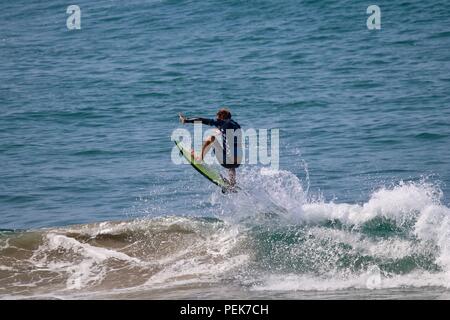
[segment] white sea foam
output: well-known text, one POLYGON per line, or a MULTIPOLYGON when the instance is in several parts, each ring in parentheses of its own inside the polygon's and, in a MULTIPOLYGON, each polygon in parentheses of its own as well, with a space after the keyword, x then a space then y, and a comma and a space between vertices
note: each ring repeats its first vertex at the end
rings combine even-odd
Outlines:
POLYGON ((45 268, 50 271, 67 273, 68 277, 66 284, 68 289, 80 289, 100 282, 105 276, 107 271, 104 262, 109 259, 115 259, 129 262, 140 263, 139 259, 133 258, 123 253, 109 249, 93 246, 86 243, 82 243, 75 239, 64 235, 52 233, 47 233, 45 243, 38 248, 31 259, 35 266, 39 268, 45 268), (65 260, 65 256, 59 258, 55 262, 50 256, 52 252, 56 252, 62 250, 66 251, 69 258, 65 260))
POLYGON ((320 194, 315 196, 316 200, 312 201, 313 195, 307 193, 303 190, 302 181, 291 172, 284 170, 275 170, 267 168, 256 170, 248 170, 242 172, 240 183, 245 191, 232 196, 230 201, 225 201, 224 206, 231 206, 237 210, 249 203, 263 204, 272 203, 286 210, 286 217, 299 222, 313 223, 331 220, 338 220, 342 223, 353 225, 359 225, 377 217, 391 219, 401 224, 419 216, 421 211, 432 205, 443 206, 441 200, 443 195, 440 189, 430 183, 401 182, 392 188, 383 187, 372 193, 367 202, 361 204, 326 202, 320 194), (235 208, 232 204, 236 203, 235 208))
POLYGON ((380 279, 373 288, 367 284, 372 275, 368 271, 367 273, 344 275, 335 275, 332 277, 321 277, 305 274, 301 275, 295 274, 274 274, 262 276, 258 284, 252 286, 252 290, 261 291, 329 291, 349 289, 384 289, 408 287, 413 287, 417 288, 424 287, 444 287, 449 288, 447 276, 441 273, 415 272, 403 275, 387 276, 381 274, 380 279))
POLYGON ((3 271, 10 271, 15 270, 11 267, 0 265, 0 270, 3 271))
MULTIPOLYGON (((390 275, 384 287, 407 286, 424 286, 428 285, 450 287, 450 209, 442 203, 443 194, 437 186, 427 182, 401 182, 394 186, 380 188, 371 194, 367 202, 361 203, 337 203, 333 201, 325 201, 319 194, 316 201, 311 201, 311 195, 306 195, 298 178, 288 171, 267 169, 262 169, 258 172, 248 172, 243 175, 243 184, 252 190, 251 195, 258 204, 254 209, 264 212, 266 203, 259 198, 268 197, 269 202, 286 210, 276 212, 289 223, 304 225, 308 229, 308 233, 317 238, 328 239, 333 242, 345 244, 352 248, 352 252, 386 261, 418 256, 436 257, 434 263, 442 270, 434 272, 416 270, 404 275, 390 275), (392 234, 387 237, 372 237, 361 230, 362 226, 375 219, 385 219, 404 230, 404 237, 392 234), (345 227, 341 230, 321 227, 322 224, 330 221, 337 221, 345 227)), ((299 281, 295 284, 290 281, 283 281, 279 283, 289 283, 295 288, 315 288, 315 284, 321 288, 344 288, 357 285, 366 286, 360 275, 353 273, 350 277, 342 278, 344 274, 324 274, 324 279, 305 275, 294 275, 299 281)), ((235 196, 232 200, 237 200, 237 208, 233 208, 234 212, 242 209, 240 201, 249 201, 235 196)), ((277 287, 276 281, 269 282, 268 287, 277 287)), ((291 245, 293 252, 295 245, 291 245)), ((224 203, 229 207, 229 202, 224 203)))
POLYGON ((9 240, 8 238, 4 239, 0 239, 0 251, 1 251, 10 247, 9 240))
POLYGON ((239 232, 238 228, 228 226, 206 236, 187 250, 181 251, 172 256, 157 261, 163 267, 161 271, 151 276, 145 284, 147 286, 158 287, 177 286, 189 283, 212 282, 219 280, 221 275, 235 268, 242 266, 248 261, 249 257, 247 254, 232 254, 232 250, 235 249, 239 242, 242 241, 243 234, 239 232))
POLYGON ((383 188, 373 193, 368 202, 361 204, 352 204, 328 202, 324 202, 306 203, 301 206, 303 210, 299 214, 301 219, 307 222, 317 222, 329 220, 338 220, 342 223, 353 225, 359 225, 368 221, 376 217, 380 217, 394 220, 400 225, 407 221, 420 216, 421 212, 429 207, 440 203, 441 194, 431 185, 427 184, 403 183, 391 189, 383 188))

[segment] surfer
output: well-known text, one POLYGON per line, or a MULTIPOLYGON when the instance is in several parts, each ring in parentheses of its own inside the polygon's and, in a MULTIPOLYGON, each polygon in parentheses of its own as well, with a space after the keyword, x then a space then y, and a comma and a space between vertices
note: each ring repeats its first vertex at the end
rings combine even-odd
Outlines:
POLYGON ((216 115, 216 119, 198 118, 186 118, 183 114, 179 114, 181 124, 199 122, 205 125, 214 126, 218 129, 216 135, 209 136, 203 143, 201 154, 197 158, 192 150, 192 154, 197 161, 202 161, 205 155, 210 149, 212 146, 216 157, 218 161, 224 168, 228 169, 229 177, 228 182, 230 187, 234 187, 236 183, 236 169, 240 166, 242 159, 241 127, 237 122, 231 119, 231 112, 225 108, 221 108, 216 115))

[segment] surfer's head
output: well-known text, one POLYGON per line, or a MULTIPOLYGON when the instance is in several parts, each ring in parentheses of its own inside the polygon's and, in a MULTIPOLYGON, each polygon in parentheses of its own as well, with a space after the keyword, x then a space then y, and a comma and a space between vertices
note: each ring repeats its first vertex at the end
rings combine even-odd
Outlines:
POLYGON ((216 115, 218 120, 226 120, 231 119, 231 113, 228 109, 224 108, 223 108, 219 110, 216 115))

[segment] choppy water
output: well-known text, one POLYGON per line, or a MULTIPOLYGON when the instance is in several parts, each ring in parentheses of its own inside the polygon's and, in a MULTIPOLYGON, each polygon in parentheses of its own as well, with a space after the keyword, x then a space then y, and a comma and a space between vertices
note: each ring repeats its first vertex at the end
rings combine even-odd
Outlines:
POLYGON ((450 298, 450 169, 450 94, 450 5, 445 1, 378 2, 382 12, 382 30, 367 31, 365 1, 76 1, 82 10, 81 31, 66 30, 67 2, 22 0, 0 4, 0 228, 8 229, 0 233, 0 296, 4 298, 38 297, 121 298, 450 298), (247 166, 239 171, 239 182, 249 193, 224 195, 189 167, 175 166, 170 160, 172 130, 178 127, 176 114, 212 116, 220 105, 228 105, 243 128, 280 128, 280 171, 247 166))

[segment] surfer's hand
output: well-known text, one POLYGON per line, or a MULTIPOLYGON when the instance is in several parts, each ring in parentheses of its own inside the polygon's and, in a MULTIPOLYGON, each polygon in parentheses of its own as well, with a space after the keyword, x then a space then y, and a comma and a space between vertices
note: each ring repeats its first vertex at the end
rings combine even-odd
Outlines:
POLYGON ((181 113, 179 113, 179 119, 182 124, 184 124, 186 120, 186 117, 181 113))

